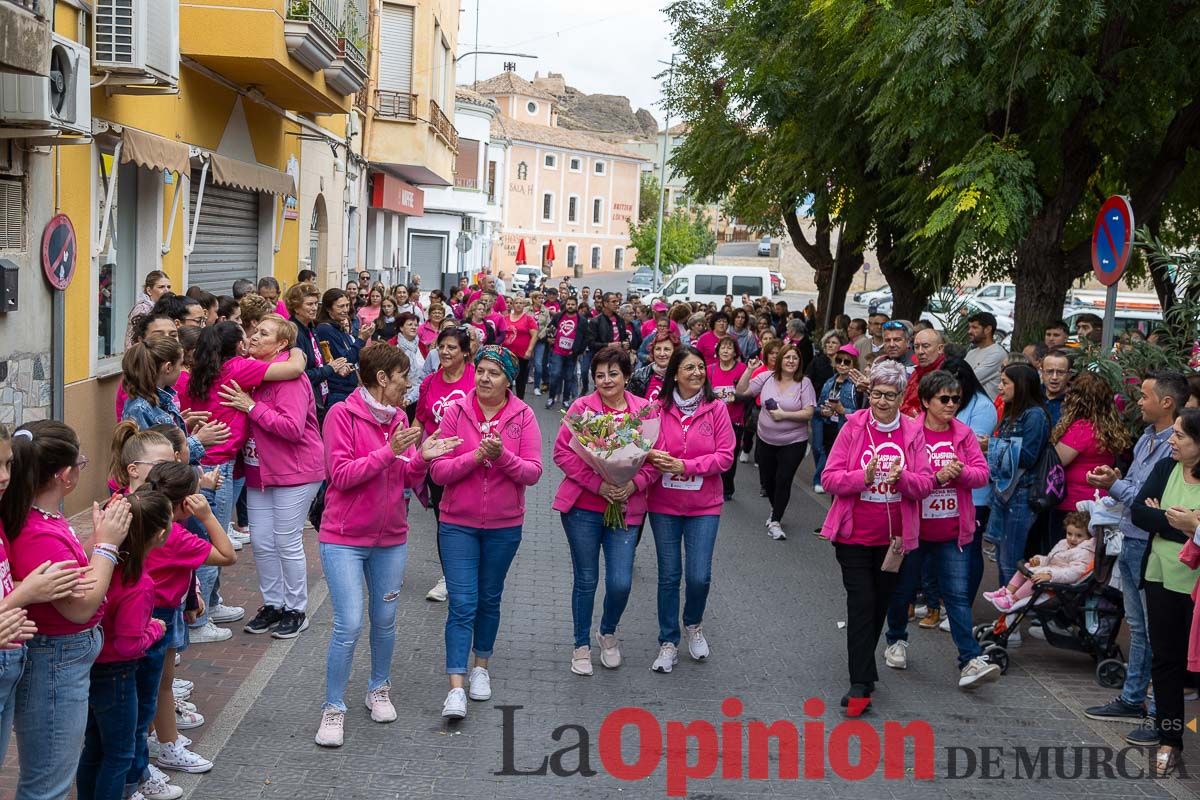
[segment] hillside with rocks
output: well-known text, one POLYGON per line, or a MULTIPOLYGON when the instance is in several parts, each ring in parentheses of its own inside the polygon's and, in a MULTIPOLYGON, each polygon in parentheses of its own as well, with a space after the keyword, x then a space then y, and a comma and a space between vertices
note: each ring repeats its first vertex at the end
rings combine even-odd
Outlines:
POLYGON ((554 95, 558 100, 558 123, 560 127, 585 132, 610 141, 619 142, 631 139, 653 139, 658 129, 658 124, 651 112, 643 108, 634 111, 628 98, 624 96, 601 94, 588 94, 566 84, 562 74, 551 73, 546 76, 536 76, 533 82, 535 86, 554 95))

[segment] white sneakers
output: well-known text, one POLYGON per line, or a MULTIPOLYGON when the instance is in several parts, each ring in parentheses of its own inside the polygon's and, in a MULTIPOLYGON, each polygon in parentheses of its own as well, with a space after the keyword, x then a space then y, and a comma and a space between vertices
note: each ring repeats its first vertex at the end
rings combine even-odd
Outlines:
POLYGON ((676 646, 670 643, 660 643, 659 651, 657 656, 649 669, 656 672, 666 674, 671 672, 674 665, 678 663, 678 652, 676 646))
POLYGON ((486 668, 479 666, 475 666, 470 672, 468 680, 468 694, 471 699, 477 701, 486 701, 490 699, 492 695, 490 683, 490 676, 486 668))
POLYGON ((814 493, 818 495, 822 495, 826 494, 826 492, 821 484, 814 484, 814 493))
POLYGON ((766 524, 767 532, 770 538, 774 540, 786 540, 786 535, 780 523, 769 519, 766 524))
POLYGON ((386 684, 367 693, 365 700, 365 704, 369 711, 373 721, 380 723, 389 723, 397 720, 397 712, 390 698, 390 685, 386 684))
POLYGON ((571 672, 577 675, 584 676, 591 676, 593 672, 591 657, 591 651, 589 645, 584 645, 573 649, 571 663, 571 672))
POLYGON ((190 741, 181 736, 177 741, 168 743, 160 743, 159 754, 156 759, 157 766, 163 769, 179 771, 190 773, 204 773, 210 771, 213 767, 213 762, 187 749, 185 742, 190 745, 190 741))
POLYGON ((443 706, 442 716, 451 719, 463 719, 466 715, 467 702, 466 701, 466 692, 461 688, 454 688, 449 691, 443 706))
POLYGON ((426 600, 434 602, 445 602, 448 596, 448 592, 444 575, 439 578, 435 586, 428 591, 426 595, 426 600))
POLYGON ((901 640, 887 647, 885 651, 885 662, 888 667, 899 670, 903 670, 907 668, 907 652, 908 642, 901 640))
POLYGON ((739 463, 749 463, 750 457, 748 453, 742 452, 738 458, 739 463))
MULTIPOLYGON (((178 800, 183 794, 182 788, 170 784, 168 776, 153 764, 148 764, 149 777, 137 788, 144 800, 178 800)), ((131 796, 130 800, 134 800, 136 794, 131 796)))
POLYGON ((176 700, 188 700, 194 689, 194 683, 185 679, 175 678, 172 685, 172 691, 176 700))
POLYGON ((209 610, 209 619, 215 623, 226 623, 240 620, 245 616, 245 611, 243 607, 233 606, 228 606, 222 603, 209 610))
POLYGON ((190 628, 188 632, 188 640, 190 644, 208 643, 225 641, 233 637, 233 630, 217 627, 211 619, 203 625, 195 628, 190 628))
POLYGON ((179 730, 187 730, 201 727, 205 722, 203 715, 197 712, 195 705, 176 698, 175 703, 176 724, 179 730))
POLYGON ((702 661, 708 657, 710 653, 710 649, 706 639, 703 633, 701 625, 694 625, 686 626, 685 632, 688 642, 689 653, 694 660, 702 661))
POLYGON ((950 632, 950 620, 948 615, 944 615, 938 626, 938 630, 946 632, 950 632))
POLYGON ((603 635, 597 631, 596 637, 598 645, 600 649, 600 660, 602 665, 608 669, 615 669, 619 667, 623 660, 619 644, 615 634, 603 635))
POLYGON ((321 722, 314 742, 321 747, 341 747, 344 739, 344 724, 345 712, 330 706, 323 709, 321 722))
POLYGON ((1001 667, 981 656, 973 659, 961 670, 958 686, 964 689, 974 688, 978 684, 996 680, 1001 676, 1001 667))

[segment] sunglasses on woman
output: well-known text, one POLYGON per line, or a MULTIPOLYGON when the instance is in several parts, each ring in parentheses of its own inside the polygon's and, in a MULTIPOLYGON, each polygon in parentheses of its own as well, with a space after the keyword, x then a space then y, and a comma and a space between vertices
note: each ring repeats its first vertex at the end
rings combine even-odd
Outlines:
POLYGON ((961 402, 961 395, 952 395, 944 394, 936 396, 936 399, 944 405, 959 405, 961 402))
POLYGON ((834 363, 838 366, 850 366, 855 362, 851 359, 836 359, 834 363))

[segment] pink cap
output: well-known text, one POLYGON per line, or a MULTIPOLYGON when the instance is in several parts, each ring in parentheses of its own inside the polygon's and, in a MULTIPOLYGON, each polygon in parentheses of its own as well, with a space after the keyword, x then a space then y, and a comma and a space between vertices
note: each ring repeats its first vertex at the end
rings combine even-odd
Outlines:
POLYGON ((652 305, 652 310, 657 313, 660 312, 664 312, 670 310, 666 303, 660 300, 656 300, 652 305))
POLYGON ((839 348, 838 353, 845 353, 857 359, 860 357, 860 353, 857 348, 850 344, 846 344, 839 348))

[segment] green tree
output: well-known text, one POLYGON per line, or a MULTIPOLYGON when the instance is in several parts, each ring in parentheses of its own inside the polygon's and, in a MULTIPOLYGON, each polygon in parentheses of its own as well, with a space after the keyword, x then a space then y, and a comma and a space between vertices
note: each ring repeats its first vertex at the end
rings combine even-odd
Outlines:
MULTIPOLYGON (((717 240, 709 228, 709 222, 703 214, 693 214, 681 209, 667 215, 663 220, 660 260, 660 271, 664 274, 669 274, 673 268, 695 262, 715 252, 717 240)), ((631 228, 631 247, 636 248, 637 254, 633 263, 638 266, 653 266, 655 257, 655 247, 657 236, 657 215, 631 228)))
POLYGON ((661 200, 661 186, 657 178, 651 172, 642 172, 640 180, 639 216, 638 220, 639 224, 657 218, 661 200))

